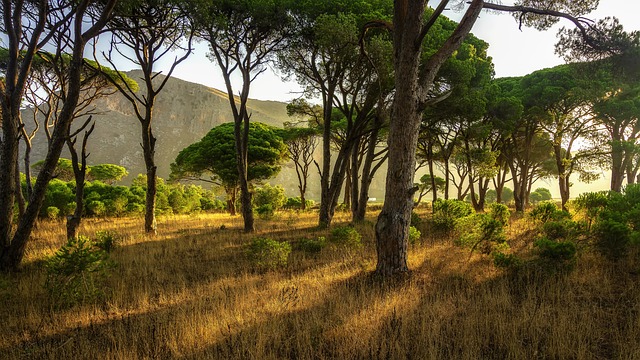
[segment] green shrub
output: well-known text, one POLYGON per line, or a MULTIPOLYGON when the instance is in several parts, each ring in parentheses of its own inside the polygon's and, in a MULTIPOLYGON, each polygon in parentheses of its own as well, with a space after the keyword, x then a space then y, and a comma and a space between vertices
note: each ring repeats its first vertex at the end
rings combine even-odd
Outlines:
POLYGON ((575 264, 577 248, 575 244, 570 241, 554 241, 547 238, 542 238, 534 241, 534 246, 537 250, 538 255, 540 259, 540 264, 544 269, 553 271, 562 270, 571 270, 575 264))
POLYGON ((326 247, 327 243, 326 238, 321 236, 316 239, 303 238, 298 242, 299 249, 305 252, 310 253, 317 253, 326 247))
POLYGON ((291 244, 284 242, 279 242, 269 238, 257 237, 259 238, 254 238, 248 247, 247 254, 250 260, 257 269, 262 271, 269 270, 273 270, 287 265, 289 255, 291 252, 291 244))
POLYGON ((286 200, 286 196, 284 194, 284 188, 281 186, 272 186, 266 183, 264 186, 255 189, 253 196, 253 203, 254 207, 259 208, 265 205, 271 205, 274 211, 280 209, 284 204, 286 200))
POLYGON ((537 189, 531 193, 529 198, 532 204, 537 204, 543 201, 548 201, 552 199, 552 196, 549 190, 545 188, 539 188, 537 189))
POLYGON ((51 220, 55 220, 58 219, 60 212, 60 211, 57 207, 53 206, 50 206, 46 208, 47 217, 51 220))
POLYGON ((535 206, 529 213, 529 216, 535 220, 544 223, 551 220, 559 220, 564 219, 569 217, 569 214, 559 209, 555 203, 547 201, 544 201, 535 206))
POLYGON ((501 252, 494 252, 493 257, 494 265, 499 268, 508 269, 513 269, 518 268, 522 264, 522 260, 513 254, 505 254, 501 252))
POLYGON ((471 204, 458 200, 448 200, 438 199, 433 206, 433 220, 435 228, 446 231, 454 230, 457 220, 470 215, 474 212, 471 204))
POLYGON ((420 241, 421 236, 421 232, 414 227, 415 226, 410 226, 409 231, 409 237, 408 239, 410 244, 414 245, 415 244, 420 241))
POLYGON ((263 204, 259 206, 255 209, 255 210, 259 217, 260 218, 264 220, 268 220, 272 219, 275 214, 275 212, 274 208, 272 204, 263 204))
POLYGON ((98 200, 94 200, 87 203, 87 209, 89 210, 91 214, 97 216, 101 216, 105 215, 106 211, 106 207, 104 203, 98 200))
POLYGON ((94 243, 96 247, 108 253, 112 252, 118 245, 119 238, 115 232, 105 230, 101 230, 96 232, 95 237, 96 235, 95 243, 94 243))
POLYGON ((499 222, 504 226, 508 225, 510 217, 510 213, 508 208, 505 204, 493 203, 490 206, 489 216, 499 222))
POLYGON ((506 237, 504 233, 504 227, 503 223, 495 219, 490 214, 474 214, 458 220, 455 228, 456 232, 460 237, 455 241, 457 245, 470 247, 472 252, 477 249, 484 254, 489 254, 498 251, 506 250, 509 248, 506 242, 506 237))
POLYGON ((628 251, 628 246, 630 242, 631 232, 628 226, 613 219, 604 218, 596 223, 593 230, 596 240, 596 247, 600 253, 612 261, 616 261, 626 256, 628 251))
POLYGON ((350 226, 338 226, 332 230, 328 241, 341 246, 350 247, 358 247, 362 246, 361 237, 359 233, 354 227, 350 226))
POLYGON ((423 219, 421 218, 419 214, 414 211, 411 212, 410 226, 416 227, 421 225, 423 223, 423 219))
POLYGON ((68 240, 54 255, 47 259, 45 265, 47 276, 44 285, 55 306, 68 306, 96 299, 103 295, 103 283, 108 274, 108 270, 113 264, 109 261, 107 252, 97 247, 88 237, 79 236, 68 240))

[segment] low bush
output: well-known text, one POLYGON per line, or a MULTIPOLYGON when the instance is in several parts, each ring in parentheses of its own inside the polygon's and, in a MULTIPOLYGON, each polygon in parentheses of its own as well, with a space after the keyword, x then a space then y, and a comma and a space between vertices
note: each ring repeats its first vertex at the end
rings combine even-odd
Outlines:
POLYGON ((103 284, 108 275, 108 270, 114 265, 109 259, 108 253, 97 246, 95 242, 84 236, 80 236, 76 238, 71 238, 52 256, 46 260, 45 265, 47 277, 44 285, 52 301, 55 306, 69 306, 79 303, 97 299, 103 295, 103 284))
POLYGON ((421 233, 416 227, 412 226, 410 226, 409 231, 409 236, 408 240, 410 244, 414 245, 419 242, 421 237, 421 233))
POLYGON ((253 265, 260 271, 270 270, 274 270, 281 267, 285 267, 288 263, 288 258, 291 251, 291 245, 286 242, 281 242, 268 238, 259 237, 253 239, 251 243, 248 245, 247 254, 253 265))
POLYGON ((51 220, 55 220, 59 218, 60 212, 59 208, 58 208, 54 206, 50 206, 46 208, 47 217, 51 220))
POLYGON ((330 242, 341 246, 348 247, 358 247, 362 246, 361 237, 360 233, 352 226, 338 226, 332 230, 329 239, 330 242))
POLYGON ((535 220, 544 223, 551 220, 559 220, 568 217, 567 213, 560 210, 554 202, 545 201, 538 204, 529 212, 529 216, 535 220))
POLYGON ((539 257, 540 264, 544 269, 553 271, 564 270, 571 270, 575 264, 577 249, 575 243, 568 241, 556 241, 546 238, 540 238, 534 242, 534 246, 539 257))
POLYGON ((471 204, 458 200, 448 200, 438 199, 433 206, 433 218, 434 228, 445 231, 450 231, 454 230, 457 221, 462 218, 469 216, 474 212, 471 204))
POLYGON ((97 231, 95 235, 96 237, 94 245, 98 248, 108 253, 112 252, 118 245, 119 238, 115 232, 109 231, 97 231))
POLYGON ((298 244, 299 250, 309 253, 317 253, 321 251, 326 247, 327 243, 326 238, 321 236, 315 239, 303 238, 299 240, 298 244))
POLYGON ((490 254, 496 251, 503 251, 509 248, 506 242, 506 237, 504 233, 504 226, 502 222, 495 219, 490 214, 474 214, 458 220, 455 229, 458 237, 455 243, 461 246, 470 247, 472 252, 479 249, 482 254, 490 254))

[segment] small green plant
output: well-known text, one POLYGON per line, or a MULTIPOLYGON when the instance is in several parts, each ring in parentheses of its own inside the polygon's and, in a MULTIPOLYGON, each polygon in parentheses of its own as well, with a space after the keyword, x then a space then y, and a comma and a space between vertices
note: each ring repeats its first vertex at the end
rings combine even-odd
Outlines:
POLYGON ((341 246, 348 247, 358 247, 362 246, 361 237, 360 233, 352 226, 338 226, 332 230, 329 238, 330 242, 341 246))
POLYGON ((421 232, 414 227, 415 226, 410 226, 409 231, 409 237, 408 239, 410 244, 415 245, 420 240, 421 236, 421 232))
POLYGON ((610 260, 617 261, 627 255, 628 251, 628 247, 631 237, 631 231, 627 225, 613 219, 603 218, 595 224, 593 231, 596 239, 596 247, 600 253, 610 260))
POLYGON ((535 220, 545 223, 550 220, 553 219, 559 215, 560 210, 557 205, 549 201, 543 201, 537 205, 529 212, 529 216, 535 220))
POLYGON ((494 265, 499 268, 506 269, 515 269, 522 265, 522 260, 513 254, 505 254, 501 252, 494 252, 493 257, 494 265))
POLYGON ((458 220, 455 228, 456 232, 459 236, 455 242, 457 245, 470 247, 472 252, 477 249, 484 254, 490 254, 496 251, 503 251, 509 248, 506 242, 506 237, 504 233, 504 226, 502 222, 495 219, 489 214, 474 214, 458 220))
POLYGON ((572 241, 556 241, 545 238, 540 238, 534 242, 534 247, 536 248, 542 267, 548 270, 554 271, 571 270, 575 264, 577 251, 576 246, 572 241))
POLYGON ((50 220, 54 220, 58 219, 60 213, 60 209, 54 206, 48 206, 46 210, 47 216, 50 220))
POLYGON ((264 271, 267 270, 274 270, 281 267, 285 267, 288 263, 288 258, 291 252, 291 245, 286 242, 279 242, 269 238, 259 237, 253 239, 249 245, 247 250, 247 254, 250 260, 258 270, 264 271))
POLYGON ((448 200, 438 199, 433 206, 433 221, 435 228, 441 230, 449 232, 455 228, 456 222, 460 219, 470 215, 474 212, 471 204, 458 200, 448 200))
POLYGON ((269 220, 274 218, 275 212, 274 208, 272 204, 264 204, 259 206, 255 209, 255 210, 258 215, 258 217, 264 220, 269 220))
POLYGON ((414 211, 411 212, 410 226, 416 227, 421 225, 423 223, 423 219, 421 218, 419 214, 414 211))
POLYGON ((509 222, 510 214, 508 207, 506 205, 498 203, 494 203, 490 205, 489 216, 499 222, 504 226, 507 226, 509 222))
POLYGON ((100 298, 103 294, 103 284, 108 275, 108 271, 113 265, 109 258, 107 253, 88 238, 83 236, 75 238, 70 238, 54 255, 47 259, 45 265, 47 276, 44 285, 55 306, 70 306, 80 302, 84 302, 100 298))
POLYGON ((299 241, 298 245, 299 249, 305 252, 310 253, 317 253, 321 251, 326 247, 327 243, 326 238, 321 236, 316 239, 303 238, 299 241))
POLYGON ((257 209, 266 205, 271 205, 273 211, 280 209, 285 203, 287 199, 284 193, 284 188, 281 186, 272 186, 269 184, 265 184, 264 186, 255 189, 253 196, 253 204, 257 209))
POLYGON ((115 232, 102 230, 96 232, 95 237, 96 237, 94 245, 98 248, 108 253, 112 252, 118 245, 119 238, 115 232))

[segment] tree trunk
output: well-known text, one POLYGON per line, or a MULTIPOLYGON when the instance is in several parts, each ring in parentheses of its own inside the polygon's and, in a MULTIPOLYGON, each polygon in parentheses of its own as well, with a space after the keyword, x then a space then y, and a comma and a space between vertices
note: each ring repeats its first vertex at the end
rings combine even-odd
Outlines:
POLYGON ((245 84, 243 91, 245 101, 241 107, 239 118, 236 119, 234 129, 239 180, 241 201, 241 210, 244 222, 244 231, 248 233, 255 231, 255 225, 252 202, 252 196, 250 191, 247 171, 248 165, 248 150, 249 128, 249 116, 246 109, 246 101, 248 98, 248 84, 245 84))
POLYGON ((147 104, 146 109, 145 120, 141 121, 142 125, 142 144, 146 169, 147 181, 147 187, 145 205, 145 233, 152 235, 157 235, 157 225, 155 213, 157 188, 157 168, 154 157, 155 153, 155 145, 156 139, 153 135, 151 125, 153 103, 151 99, 148 100, 151 102, 147 104))

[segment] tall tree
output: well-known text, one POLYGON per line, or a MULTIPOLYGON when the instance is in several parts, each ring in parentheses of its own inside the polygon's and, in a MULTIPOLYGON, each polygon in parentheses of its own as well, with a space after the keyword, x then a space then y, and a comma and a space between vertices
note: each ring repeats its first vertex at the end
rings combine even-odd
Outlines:
POLYGON ((254 219, 248 175, 248 150, 251 113, 247 107, 252 82, 266 70, 275 53, 283 47, 289 31, 290 13, 287 2, 283 0, 270 1, 260 0, 249 0, 240 2, 229 0, 216 1, 206 0, 193 1, 192 17, 197 25, 197 36, 206 41, 210 50, 210 57, 220 68, 225 84, 229 103, 233 114, 238 177, 241 194, 242 213, 244 220, 244 231, 254 232, 254 219), (234 87, 234 77, 239 75, 239 87, 234 87))
POLYGON ((593 180, 595 176, 582 165, 597 154, 597 149, 585 147, 579 148, 575 144, 580 140, 586 144, 585 140, 592 134, 598 132, 598 127, 595 121, 592 106, 595 101, 604 95, 602 83, 594 73, 590 73, 587 79, 580 75, 580 66, 562 65, 553 68, 537 71, 522 78, 523 100, 526 111, 539 118, 541 130, 547 133, 552 141, 555 164, 555 172, 558 179, 562 207, 565 211, 570 196, 571 176, 574 172, 579 174, 581 180, 593 180))
POLYGON ((2 115, 2 138, 0 142, 0 166, 3 170, 0 174, 0 222, 0 270, 15 270, 21 263, 27 243, 45 195, 45 191, 69 134, 69 130, 80 95, 82 73, 84 66, 84 51, 87 43, 101 32, 110 17, 118 0, 110 0, 98 3, 86 0, 76 1, 14 1, 4 0, 2 4, 3 19, 1 27, 7 38, 9 56, 6 69, 3 75, 4 81, 0 82, 0 103, 2 115), (29 202, 14 231, 12 225, 15 196, 15 183, 21 105, 27 80, 35 54, 47 44, 55 48, 57 53, 69 53, 71 57, 67 74, 68 86, 64 89, 65 99, 49 144, 43 168, 36 180, 29 202))
POLYGON ((306 194, 310 169, 314 159, 313 157, 318 144, 317 139, 318 134, 316 129, 312 127, 297 127, 293 126, 289 123, 285 123, 285 127, 283 135, 284 142, 287 146, 290 157, 294 164, 298 181, 298 185, 301 201, 301 206, 302 210, 306 210, 306 194))
MULTIPOLYGON (((193 180, 204 181, 223 186, 227 194, 227 205, 230 213, 235 214, 236 195, 239 184, 239 178, 237 170, 237 157, 235 153, 235 123, 225 123, 212 129, 199 141, 181 150, 176 159, 171 165, 171 180, 193 180)), ((256 122, 251 122, 248 140, 247 175, 248 182, 266 180, 276 175, 281 169, 280 165, 287 153, 286 146, 280 136, 280 131, 268 125, 256 122)))
POLYGON ((436 46, 432 55, 424 60, 422 56, 423 41, 448 4, 449 0, 442 0, 434 11, 427 11, 427 1, 400 0, 395 2, 393 22, 393 30, 395 55, 394 60, 396 93, 391 118, 389 137, 389 167, 387 175, 385 201, 376 225, 376 236, 378 259, 376 272, 382 276, 389 276, 407 272, 407 244, 413 195, 415 190, 413 183, 417 137, 422 112, 429 103, 429 95, 440 67, 462 43, 463 39, 469 32, 483 8, 523 13, 522 20, 535 24, 541 28, 549 27, 555 18, 545 17, 541 19, 535 17, 541 15, 548 15, 569 17, 578 25, 585 28, 579 20, 559 12, 559 10, 568 11, 575 15, 589 11, 596 1, 551 1, 527 0, 518 2, 518 6, 507 6, 489 3, 481 0, 471 1, 457 28, 444 41, 436 46), (542 10, 525 7, 532 4, 540 5, 542 10))
POLYGON ((121 3, 117 9, 116 16, 110 21, 108 26, 112 34, 110 51, 102 54, 112 66, 116 68, 115 60, 117 56, 123 57, 141 68, 144 94, 138 94, 138 88, 126 82, 113 82, 122 95, 130 102, 141 125, 142 146, 147 178, 145 209, 145 232, 149 234, 157 234, 157 227, 155 215, 157 184, 157 166, 155 162, 155 149, 157 140, 153 133, 153 112, 156 100, 170 78, 175 68, 189 56, 192 50, 192 29, 190 20, 185 9, 186 3, 180 0, 129 0, 121 3), (180 54, 169 60, 169 70, 163 79, 157 77, 161 74, 157 72, 158 63, 176 53, 180 54))

